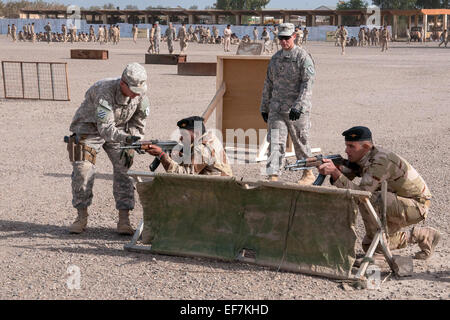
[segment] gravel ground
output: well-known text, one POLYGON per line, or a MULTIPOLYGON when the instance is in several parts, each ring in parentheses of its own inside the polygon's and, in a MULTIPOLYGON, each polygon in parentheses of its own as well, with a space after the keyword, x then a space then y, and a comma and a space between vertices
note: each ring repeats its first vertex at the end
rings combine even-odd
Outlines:
MULTIPOLYGON (((67 229, 77 213, 71 206, 70 165, 62 138, 66 134, 73 115, 89 86, 99 79, 120 75, 126 63, 134 61, 143 63, 147 43, 142 40, 136 45, 124 38, 118 46, 105 45, 110 54, 110 60, 70 60, 69 48, 101 48, 95 44, 48 44, 13 43, 0 36, 0 60, 68 62, 71 102, 50 102, 0 99, 1 116, 0 173, 0 299, 449 299, 449 243, 448 234, 449 190, 450 126, 449 117, 450 49, 438 48, 436 43, 410 45, 395 43, 387 53, 382 54, 378 48, 347 48, 347 55, 341 57, 339 48, 332 43, 312 42, 306 45, 317 63, 317 79, 314 86, 311 137, 313 147, 320 147, 326 153, 345 153, 341 132, 354 125, 366 125, 372 129, 375 143, 395 151, 410 161, 426 180, 434 196, 429 217, 424 224, 439 228, 443 236, 434 256, 430 261, 414 261, 414 276, 399 280, 390 278, 377 290, 342 289, 339 282, 324 278, 271 270, 267 268, 240 263, 227 263, 211 260, 131 253, 122 249, 131 238, 115 235, 117 218, 112 193, 112 168, 104 152, 98 156, 98 172, 87 232, 80 235, 70 235, 67 229), (80 289, 68 289, 70 266, 80 268, 80 289)), ((215 77, 177 76, 176 66, 145 65, 149 75, 151 114, 148 120, 146 138, 167 138, 180 118, 202 113, 215 93, 215 77)), ((223 54, 222 46, 188 45, 188 61, 216 61, 216 55, 223 54)), ((258 178, 262 164, 233 165, 237 177, 258 178)), ((151 158, 142 155, 135 161, 134 170, 146 170, 151 158)), ((132 222, 136 226, 143 213, 139 203, 133 213, 132 222)), ((410 247, 397 253, 411 256, 418 247, 410 247)), ((362 222, 358 217, 358 235, 363 236, 362 222)), ((284 180, 295 181, 297 176, 284 176, 284 180)), ((216 125, 212 119, 208 127, 216 125)), ((164 43, 161 52, 167 52, 164 43)))

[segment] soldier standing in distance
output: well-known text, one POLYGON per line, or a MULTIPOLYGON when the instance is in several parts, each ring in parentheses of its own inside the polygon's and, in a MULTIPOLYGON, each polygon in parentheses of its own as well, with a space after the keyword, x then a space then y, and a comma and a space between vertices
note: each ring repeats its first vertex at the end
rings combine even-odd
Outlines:
MULTIPOLYGON (((264 121, 268 123, 268 130, 269 154, 266 169, 269 179, 277 182, 284 155, 288 133, 292 139, 297 159, 311 157, 311 151, 309 141, 311 101, 312 93, 312 87, 315 75, 314 61, 308 52, 294 44, 295 38, 294 25, 290 23, 282 23, 279 29, 279 38, 282 49, 273 55, 269 64, 263 90, 260 110, 264 121)), ((315 177, 311 170, 305 170, 299 184, 313 184, 315 177)))
POLYGON ((76 112, 69 129, 74 134, 70 137, 68 146, 69 158, 73 165, 72 182, 73 207, 77 209, 79 215, 69 229, 70 233, 82 233, 87 226, 88 208, 92 202, 95 173, 96 155, 103 147, 113 165, 113 192, 116 204, 116 208, 119 212, 118 233, 132 235, 134 231, 130 224, 129 213, 135 207, 133 179, 126 173, 133 163, 134 149, 119 149, 120 143, 130 144, 144 137, 145 120, 149 113, 149 101, 146 95, 147 87, 146 83, 147 77, 146 71, 139 63, 132 63, 127 65, 120 78, 100 80, 90 87, 85 95, 85 99, 76 112))
POLYGON ((346 42, 348 34, 348 32, 344 27, 344 25, 342 25, 341 24, 340 29, 338 32, 338 37, 340 42, 341 50, 341 54, 344 55, 345 55, 345 50, 346 42))
MULTIPOLYGON (((419 223, 427 217, 431 201, 431 194, 424 180, 414 168, 404 159, 393 152, 377 147, 373 144, 371 131, 367 127, 355 126, 341 133, 345 138, 346 152, 351 163, 356 164, 355 168, 350 169, 345 167, 337 168, 331 160, 325 158, 323 164, 318 167, 320 173, 324 175, 331 175, 331 183, 339 188, 367 191, 372 192, 371 202, 377 214, 381 213, 382 206, 381 195, 381 185, 383 181, 387 181, 387 216, 388 241, 390 250, 405 248, 408 244, 417 243, 421 251, 416 253, 415 258, 424 260, 430 258, 440 238, 440 234, 436 229, 429 227, 420 227, 416 226, 410 231, 401 231, 402 228, 419 223), (361 177, 359 184, 352 182, 356 176, 361 177)), ((360 202, 359 209, 365 226, 366 234, 362 242, 363 251, 368 250, 377 231, 378 227, 364 205, 360 202)), ((381 252, 380 247, 376 251, 381 252)))

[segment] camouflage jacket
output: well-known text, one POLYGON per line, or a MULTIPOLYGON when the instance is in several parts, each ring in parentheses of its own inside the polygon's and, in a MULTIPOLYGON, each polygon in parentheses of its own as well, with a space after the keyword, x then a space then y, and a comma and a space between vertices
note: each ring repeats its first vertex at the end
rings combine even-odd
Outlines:
POLYGON ((291 108, 295 108, 299 110, 303 113, 309 113, 311 108, 312 88, 315 76, 315 68, 313 59, 305 50, 295 45, 291 50, 287 51, 281 49, 276 53, 272 57, 269 64, 263 90, 260 111, 268 113, 269 112, 288 113, 291 108))
POLYGON ((415 199, 421 202, 431 199, 431 194, 424 180, 412 166, 404 159, 392 152, 379 148, 373 147, 373 149, 369 152, 357 163, 360 168, 359 172, 347 169, 343 170, 343 174, 334 183, 335 187, 360 190, 372 192, 381 190, 381 184, 385 179, 388 183, 388 191, 396 194, 402 197, 415 199), (351 181, 357 176, 361 176, 361 180, 359 186, 351 181))
POLYGON ((142 96, 138 96, 133 99, 126 97, 121 93, 120 86, 120 78, 114 78, 110 79, 104 79, 97 82, 87 90, 84 100, 76 112, 70 126, 70 130, 78 135, 98 135, 106 141, 111 142, 124 142, 126 137, 130 134, 142 137, 143 139, 145 127, 145 120, 149 113, 149 101, 146 95, 142 96))
POLYGON ((169 157, 168 158, 170 165, 166 171, 169 173, 186 174, 211 175, 232 176, 232 170, 228 162, 226 153, 217 137, 210 132, 207 132, 195 140, 191 147, 191 159, 190 163, 178 163, 169 157))
MULTIPOLYGON (((346 40, 348 36, 348 31, 344 28, 345 29, 339 30, 338 31, 337 35, 339 39, 341 39, 346 40)), ((364 37, 364 32, 363 30, 362 37, 364 37)))

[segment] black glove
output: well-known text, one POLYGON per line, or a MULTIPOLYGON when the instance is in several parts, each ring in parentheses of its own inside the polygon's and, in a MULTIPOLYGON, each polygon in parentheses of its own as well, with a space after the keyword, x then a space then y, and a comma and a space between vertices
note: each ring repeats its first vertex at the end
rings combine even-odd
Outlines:
POLYGON ((125 159, 125 166, 128 168, 132 167, 134 155, 134 150, 132 149, 123 149, 120 156, 120 158, 121 160, 123 156, 125 159))
POLYGON ((140 137, 131 135, 129 136, 127 136, 125 140, 125 143, 128 144, 132 144, 138 141, 139 139, 140 141, 140 137))
POLYGON ((265 123, 266 122, 267 124, 268 118, 268 113, 264 112, 261 112, 262 117, 265 123))
POLYGON ((301 115, 301 111, 295 108, 291 108, 290 110, 289 117, 290 120, 294 121, 299 119, 301 115))

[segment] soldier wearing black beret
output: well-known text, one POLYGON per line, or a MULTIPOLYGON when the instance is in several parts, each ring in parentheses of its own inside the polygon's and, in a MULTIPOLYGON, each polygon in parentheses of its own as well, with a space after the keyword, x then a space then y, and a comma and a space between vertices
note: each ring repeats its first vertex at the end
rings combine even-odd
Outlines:
MULTIPOLYGON (((371 202, 379 215, 381 208, 380 198, 381 183, 386 180, 388 185, 387 202, 387 224, 389 235, 388 241, 390 249, 398 249, 406 247, 410 243, 417 243, 422 251, 416 252, 415 259, 428 259, 432 254, 440 238, 440 234, 436 229, 429 227, 415 227, 408 231, 402 231, 401 229, 410 225, 416 224, 425 219, 428 215, 431 202, 431 193, 422 177, 407 161, 393 152, 375 146, 372 140, 372 134, 369 128, 362 126, 355 126, 341 133, 345 137, 346 153, 350 162, 356 164, 355 169, 350 169, 346 167, 337 168, 331 160, 325 158, 323 164, 318 167, 319 172, 324 175, 331 175, 332 184, 337 187, 358 190, 368 191, 372 193, 371 202), (357 176, 362 177, 359 185, 352 181, 357 176)), ((367 251, 377 231, 378 227, 364 205, 360 204, 359 208, 364 222, 366 233, 362 243, 363 249, 367 251)))
MULTIPOLYGON (((190 146, 190 158, 184 159, 189 156, 182 157, 181 161, 175 161, 171 156, 164 153, 160 147, 156 145, 152 145, 146 152, 154 156, 159 158, 165 170, 169 173, 211 175, 232 176, 232 170, 228 163, 228 159, 221 143, 213 133, 206 130, 203 117, 193 116, 182 119, 176 123, 182 134, 180 138, 185 148, 190 146)), ((189 155, 189 152, 182 152, 186 155, 189 155)))

